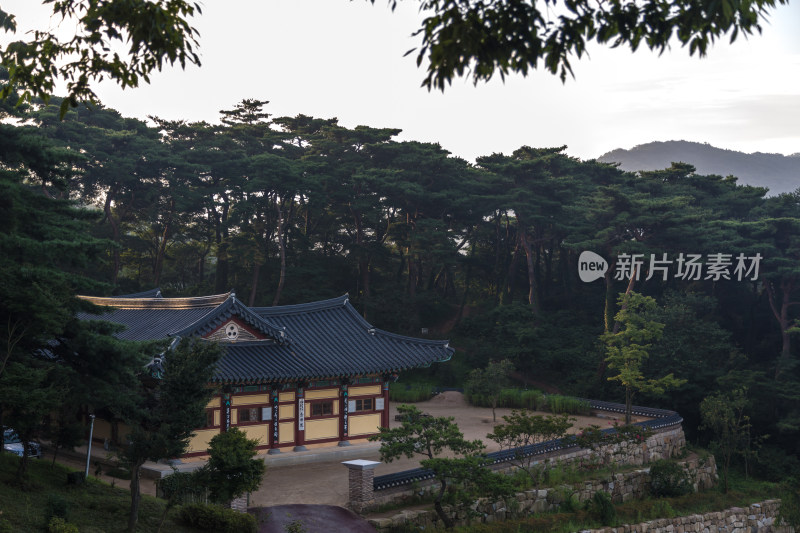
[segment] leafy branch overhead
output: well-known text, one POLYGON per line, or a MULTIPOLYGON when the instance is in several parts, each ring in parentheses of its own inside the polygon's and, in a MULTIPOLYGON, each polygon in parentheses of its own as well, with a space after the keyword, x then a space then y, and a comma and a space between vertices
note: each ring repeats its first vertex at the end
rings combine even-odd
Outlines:
MULTIPOLYGON (((568 74, 573 75, 570 59, 587 54, 587 44, 593 41, 613 47, 628 46, 635 52, 642 44, 661 53, 676 39, 683 47, 688 45, 691 56, 696 52, 702 57, 717 39, 728 34, 732 43, 740 33, 747 36, 761 31, 761 23, 769 11, 779 4, 787 4, 788 0, 757 0, 750 2, 731 0, 614 0, 608 1, 568 0, 561 3, 553 0, 420 0, 420 11, 426 15, 421 28, 413 35, 422 37, 421 46, 407 53, 417 52, 417 65, 428 62, 428 72, 422 86, 443 90, 455 78, 470 74, 474 82, 487 81, 497 72, 503 80, 508 73, 526 73, 541 67, 565 80, 568 74)), ((398 0, 388 0, 393 10, 398 0)))
MULTIPOLYGON (((67 97, 62 101, 60 111, 63 118, 69 106, 76 107, 80 101, 97 102, 97 96, 89 84, 108 78, 117 82, 122 88, 137 87, 141 79, 149 83, 151 73, 162 68, 165 62, 171 65, 178 63, 185 69, 186 63, 200 65, 200 59, 196 52, 198 33, 187 20, 201 10, 198 3, 181 0, 51 0, 54 20, 75 23, 75 34, 63 39, 54 28, 32 31, 33 39, 15 41, 0 49, 0 63, 8 72, 8 79, 0 90, 0 97, 7 98, 16 91, 20 93, 20 101, 42 98, 46 102, 54 91, 58 80, 67 82, 67 97)), ((0 25, 5 32, 16 33, 17 25, 14 15, 0 9, 0 25)))

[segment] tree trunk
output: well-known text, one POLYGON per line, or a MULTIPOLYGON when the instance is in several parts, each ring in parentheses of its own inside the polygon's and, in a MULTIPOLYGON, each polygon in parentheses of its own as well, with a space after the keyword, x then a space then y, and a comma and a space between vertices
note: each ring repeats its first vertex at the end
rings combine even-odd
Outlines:
MULTIPOLYGON (((154 274, 154 286, 158 287, 165 257, 167 244, 171 236, 172 224, 172 216, 170 215, 166 220, 157 251, 153 274, 154 274)), ((174 208, 174 200, 171 205, 171 208, 174 208)))
POLYGON ((255 299, 257 291, 259 275, 260 273, 261 264, 255 263, 253 267, 253 272, 251 284, 251 291, 250 296, 248 302, 248 307, 253 307, 255 304, 255 299))
POLYGON ((525 252, 526 256, 529 285, 528 302, 537 316, 539 313, 539 306, 536 283, 535 268, 535 261, 530 243, 527 234, 524 230, 524 228, 519 228, 519 236, 520 242, 525 252))
POLYGON ((280 269, 278 286, 271 306, 276 306, 278 303, 285 283, 286 265, 286 258, 285 235, 284 230, 285 222, 280 203, 276 201, 276 206, 278 218, 278 229, 277 234, 279 246, 280 264, 280 269))
POLYGON ((454 527, 454 523, 452 519, 444 512, 441 502, 443 497, 446 490, 446 482, 443 478, 440 482, 440 489, 438 494, 434 503, 434 507, 437 513, 437 514, 445 525, 446 529, 451 529, 454 527))
POLYGON ((141 497, 140 492, 140 472, 143 462, 136 462, 131 469, 131 480, 130 484, 131 502, 128 524, 128 533, 135 533, 138 520, 138 514, 140 501, 141 497))
MULTIPOLYGON (((119 244, 120 235, 119 224, 114 219, 110 206, 113 198, 113 194, 107 194, 104 206, 104 213, 112 228, 112 240, 115 244, 119 244)), ((120 248, 115 246, 112 250, 113 269, 112 278, 112 284, 116 284, 121 267, 120 248)))
POLYGON ((633 392, 630 387, 626 387, 626 401, 625 424, 630 425, 632 421, 632 406, 633 392))
POLYGON ((765 286, 769 301, 770 307, 778 323, 781 333, 782 347, 780 355, 776 365, 775 380, 779 379, 782 372, 791 359, 791 337, 789 331, 791 325, 788 312, 790 306, 798 302, 790 302, 791 294, 795 287, 795 281, 793 277, 789 279, 782 279, 780 284, 781 298, 780 306, 777 305, 775 295, 775 289, 772 282, 766 281, 765 286))

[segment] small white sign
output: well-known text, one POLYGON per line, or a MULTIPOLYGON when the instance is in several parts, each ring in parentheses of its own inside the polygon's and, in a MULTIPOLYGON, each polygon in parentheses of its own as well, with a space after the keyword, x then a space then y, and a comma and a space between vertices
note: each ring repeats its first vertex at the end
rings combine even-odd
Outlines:
POLYGON ((375 410, 382 411, 384 408, 384 398, 377 398, 375 401, 375 410))
POLYGON ((261 420, 264 421, 271 421, 272 417, 272 408, 270 407, 262 407, 262 413, 261 420))
POLYGON ((349 400, 348 403, 348 412, 355 412, 356 410, 356 401, 354 400, 349 400))
POLYGON ((302 431, 304 428, 304 414, 305 416, 304 407, 305 403, 303 397, 298 400, 298 429, 302 431))

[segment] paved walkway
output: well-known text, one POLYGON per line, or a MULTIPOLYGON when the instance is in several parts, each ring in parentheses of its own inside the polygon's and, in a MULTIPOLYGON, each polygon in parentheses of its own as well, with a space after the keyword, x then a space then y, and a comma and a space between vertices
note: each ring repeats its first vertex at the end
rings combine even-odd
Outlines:
POLYGON ((368 522, 351 511, 338 506, 324 505, 309 505, 295 504, 293 505, 283 505, 260 509, 256 511, 256 516, 259 523, 259 533, 285 533, 289 524, 297 523, 302 527, 301 531, 308 533, 329 533, 336 532, 359 533, 374 533, 375 529, 368 522))

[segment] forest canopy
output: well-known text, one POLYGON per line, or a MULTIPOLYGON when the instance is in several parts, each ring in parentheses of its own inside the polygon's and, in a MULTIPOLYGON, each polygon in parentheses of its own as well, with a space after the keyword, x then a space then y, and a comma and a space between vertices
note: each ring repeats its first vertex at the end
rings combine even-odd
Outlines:
MULTIPOLYGON (((665 325, 641 369, 644 376, 674 375, 678 387, 666 393, 641 391, 636 402, 680 411, 690 435, 696 435, 701 400, 712 393, 748 389, 748 411, 772 456, 797 455, 800 441, 800 369, 796 339, 800 269, 800 192, 768 197, 764 188, 739 185, 734 177, 698 175, 688 163, 636 174, 605 163, 568 156, 565 147, 522 147, 511 154, 490 154, 471 163, 451 155, 437 144, 395 140, 398 128, 342 127, 336 119, 270 116, 265 100, 245 100, 220 113, 220 123, 130 119, 102 106, 70 110, 61 121, 59 100, 22 109, 4 108, 27 119, 16 126, 4 124, 4 178, 40 198, 25 209, 47 209, 45 201, 73 202, 88 221, 73 239, 92 244, 91 260, 60 265, 58 255, 48 261, 100 292, 125 294, 158 287, 170 297, 235 291, 249 305, 291 304, 349 294, 351 303, 375 326, 400 333, 450 338, 458 351, 452 362, 430 369, 428 377, 446 385, 460 385, 470 370, 504 358, 512 361, 518 383, 547 383, 576 395, 616 400, 624 398, 606 366, 602 334, 618 332, 619 293, 634 291, 656 300, 643 319, 665 325), (579 277, 579 256, 589 250, 606 262, 606 270, 589 283, 579 277), (687 274, 691 261, 702 267, 699 275, 687 274)), ((5 232, 18 230, 20 225, 4 224, 5 232)))

